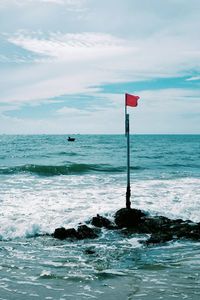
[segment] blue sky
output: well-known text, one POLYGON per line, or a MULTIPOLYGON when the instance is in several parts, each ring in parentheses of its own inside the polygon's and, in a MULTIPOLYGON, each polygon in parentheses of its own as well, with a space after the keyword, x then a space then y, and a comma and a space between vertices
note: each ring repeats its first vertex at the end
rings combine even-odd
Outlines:
POLYGON ((200 27, 199 13, 200 9, 200 1, 196 0, 100 0, 0 0, 0 134, 26 134, 49 133, 56 134, 95 133, 124 133, 124 92, 136 94, 141 97, 138 108, 130 108, 131 128, 132 133, 195 133, 200 133, 200 43, 199 35, 200 27))

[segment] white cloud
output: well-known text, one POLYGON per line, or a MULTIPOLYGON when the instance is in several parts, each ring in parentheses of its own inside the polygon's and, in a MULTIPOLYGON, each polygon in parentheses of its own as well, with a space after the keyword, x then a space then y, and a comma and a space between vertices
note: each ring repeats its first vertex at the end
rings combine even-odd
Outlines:
MULTIPOLYGON (((199 133, 199 119, 200 103, 198 99, 200 95, 200 91, 195 91, 180 89, 165 89, 163 90, 151 90, 140 92, 141 99, 137 108, 129 108, 131 133, 199 133)), ((38 120, 34 120, 23 118, 14 118, 2 116, 0 122, 0 134, 9 129, 9 133, 17 133, 21 132, 26 133, 60 133, 64 134, 71 133, 124 133, 124 94, 99 94, 98 92, 97 97, 101 96, 111 102, 110 107, 105 107, 99 103, 99 106, 89 111, 73 108, 69 108, 65 106, 55 112, 54 116, 38 120)))
POLYGON ((81 33, 83 34, 69 34, 63 35, 59 34, 55 36, 52 34, 50 39, 42 40, 25 37, 21 34, 14 38, 9 38, 10 41, 27 49, 39 53, 53 56, 52 61, 47 60, 46 62, 29 66, 25 66, 13 71, 10 83, 13 81, 12 89, 7 90, 5 93, 0 95, 0 101, 5 102, 16 102, 39 101, 65 94, 89 93, 96 91, 93 87, 107 81, 112 82, 116 81, 121 75, 108 67, 111 61, 116 62, 123 59, 126 55, 134 54, 138 50, 130 45, 126 45, 125 41, 107 34, 81 33))
POLYGON ((193 56, 189 50, 195 46, 179 38, 166 36, 156 35, 151 39, 133 41, 121 39, 111 35, 99 33, 51 34, 49 38, 43 39, 25 35, 21 33, 9 39, 13 43, 26 49, 38 53, 51 57, 51 62, 48 60, 42 63, 19 68, 11 74, 14 81, 12 88, 0 95, 0 100, 3 102, 41 101, 64 94, 91 93, 97 90, 91 87, 107 82, 132 81, 150 79, 154 78, 176 76, 190 69, 198 67, 199 62, 193 56))
POLYGON ((195 77, 191 77, 185 80, 189 81, 199 81, 200 80, 200 76, 193 76, 195 77))
POLYGON ((148 110, 155 111, 156 108, 161 114, 161 110, 164 113, 173 113, 178 114, 184 111, 187 112, 195 112, 200 111, 200 91, 198 90, 187 89, 175 88, 167 88, 169 89, 151 90, 141 91, 140 95, 142 99, 141 104, 142 106, 144 101, 148 110))
POLYGON ((10 134, 23 133, 27 134, 44 133, 62 134, 73 133, 79 133, 83 134, 88 133, 117 133, 124 129, 124 111, 115 107, 106 109, 102 107, 97 110, 95 109, 92 111, 87 113, 78 109, 70 109, 66 107, 62 107, 64 108, 56 112, 54 117, 44 118, 37 120, 32 119, 11 117, 2 115, 0 119, 0 134, 6 132, 10 134))
POLYGON ((54 34, 52 33, 48 39, 42 39, 36 38, 29 36, 24 36, 24 34, 18 34, 14 37, 7 39, 12 43, 21 47, 25 49, 36 53, 53 57, 61 61, 83 61, 88 60, 90 61, 99 59, 99 57, 106 57, 119 55, 121 52, 125 55, 127 51, 136 49, 132 46, 129 50, 130 44, 123 40, 115 37, 108 34, 96 33, 89 33, 63 34, 54 34))
POLYGON ((0 5, 4 6, 9 5, 25 5, 34 4, 45 3, 63 5, 76 6, 80 6, 86 0, 1 0, 0 3, 0 5))
MULTIPOLYGON (((143 80, 151 80, 155 78, 177 77, 189 74, 189 81, 199 80, 200 60, 200 46, 199 33, 200 23, 199 14, 200 2, 192 0, 169 0, 165 1, 149 0, 136 1, 132 0, 119 1, 77 0, 7 0, 0 2, 7 9, 0 11, 3 35, 7 40, 14 53, 12 57, 6 46, 1 48, 0 58, 5 67, 0 69, 1 85, 0 100, 3 104, 1 108, 2 112, 26 103, 35 104, 45 102, 61 95, 85 94, 94 95, 101 84, 143 80), (9 18, 13 22, 6 22, 9 18)), ((140 96, 144 99, 141 105, 147 119, 151 117, 147 113, 151 110, 151 115, 157 118, 159 113, 165 119, 164 111, 168 112, 170 116, 187 112, 198 111, 199 107, 197 103, 199 95, 197 91, 176 89, 173 85, 170 89, 142 91, 140 96), (188 100, 192 104, 189 108, 188 100)), ((95 121, 94 116, 98 119, 97 126, 98 130, 105 130, 104 123, 109 122, 109 116, 116 128, 110 126, 111 130, 120 127, 116 125, 115 116, 120 113, 120 100, 116 100, 113 109, 99 111, 86 118, 82 111, 76 111, 76 115, 79 115, 82 128, 88 128, 87 118, 89 118, 91 123, 95 121)), ((64 117, 70 117, 70 111, 66 106, 57 111, 57 116, 62 119, 53 126, 50 120, 41 120, 36 129, 48 127, 50 131, 59 131, 64 125, 64 117)), ((23 128, 25 120, 13 120, 13 125, 23 128)), ((114 96, 104 94, 101 96, 112 101, 114 96)), ((12 119, 4 119, 8 127, 12 119)), ((140 107, 137 112, 138 116, 145 118, 140 113, 140 107)), ((115 99, 119 98, 115 94, 115 99)), ((155 122, 152 117, 151 122, 155 122)))
POLYGON ((81 116, 88 116, 89 114, 89 112, 88 111, 79 109, 66 107, 62 107, 62 108, 57 110, 56 113, 59 115, 66 116, 74 118, 74 117, 79 118, 81 116))

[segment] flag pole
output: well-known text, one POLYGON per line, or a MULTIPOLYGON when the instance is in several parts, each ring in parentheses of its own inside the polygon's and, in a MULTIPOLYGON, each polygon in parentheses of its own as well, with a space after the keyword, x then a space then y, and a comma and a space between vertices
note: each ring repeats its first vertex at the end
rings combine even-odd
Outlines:
POLYGON ((140 98, 140 97, 135 95, 131 95, 126 93, 125 96, 125 133, 127 140, 127 181, 126 200, 126 208, 129 209, 131 208, 131 203, 130 199, 131 195, 130 178, 130 145, 129 126, 129 115, 127 112, 127 106, 135 107, 139 104, 137 102, 140 98))
POLYGON ((127 114, 127 104, 126 100, 127 94, 125 97, 125 133, 127 140, 127 181, 126 198, 126 208, 129 209, 131 208, 130 195, 131 197, 130 177, 130 144, 129 127, 129 114, 127 114))

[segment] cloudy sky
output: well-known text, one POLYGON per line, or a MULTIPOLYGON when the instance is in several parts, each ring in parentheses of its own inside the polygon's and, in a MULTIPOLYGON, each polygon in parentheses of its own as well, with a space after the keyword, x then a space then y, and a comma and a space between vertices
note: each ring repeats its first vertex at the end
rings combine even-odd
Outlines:
POLYGON ((0 0, 0 134, 33 133, 71 134, 78 133, 124 133, 124 93, 132 93, 141 96, 138 108, 129 108, 132 133, 200 133, 200 20, 199 16, 200 6, 200 0, 59 0, 0 0))

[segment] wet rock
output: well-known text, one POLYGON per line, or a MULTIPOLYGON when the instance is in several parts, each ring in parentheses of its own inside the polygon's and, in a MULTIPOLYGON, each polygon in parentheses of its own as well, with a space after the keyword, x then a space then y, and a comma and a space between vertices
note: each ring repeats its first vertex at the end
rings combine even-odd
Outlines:
POLYGON ((147 215, 140 210, 134 209, 123 208, 119 210, 118 210, 115 215, 115 221, 116 225, 120 228, 126 227, 127 228, 132 228, 140 226, 141 222, 142 222, 142 218, 146 216, 147 215))
POLYGON ((59 228, 56 228, 53 234, 53 237, 58 239, 63 240, 69 238, 77 238, 77 233, 75 229, 73 228, 66 229, 63 227, 59 228))
POLYGON ((188 238, 193 240, 200 241, 200 233, 198 231, 194 230, 193 229, 190 233, 188 238))
POLYGON ((145 242, 146 245, 156 244, 161 243, 165 243, 170 241, 173 240, 173 235, 169 233, 165 233, 161 232, 162 233, 156 233, 152 234, 150 238, 146 241, 145 242))
POLYGON ((86 225, 82 225, 78 226, 77 232, 78 236, 78 239, 85 239, 90 238, 88 239, 93 239, 98 237, 97 232, 96 230, 91 228, 86 225))
POLYGON ((172 222, 173 221, 165 217, 161 216, 156 216, 154 217, 143 217, 139 228, 139 233, 156 233, 160 231, 163 231, 171 226, 172 222))
MULTIPOLYGON (((164 238, 164 233, 170 239, 180 239, 200 240, 200 228, 198 224, 190 221, 185 221, 178 219, 180 220, 170 220, 166 223, 162 224, 162 223, 157 225, 159 226, 152 227, 147 228, 150 229, 148 233, 152 233, 152 238, 156 237, 157 239, 157 235, 162 234, 161 239, 161 241, 163 236, 164 238)), ((159 218, 158 216, 157 219, 159 218)))
MULTIPOLYGON (((148 240, 144 242, 147 245, 153 244, 164 243, 176 239, 187 239, 196 240, 200 241, 200 223, 194 223, 189 220, 183 221, 185 220, 179 219, 173 220, 166 217, 160 216, 150 216, 146 213, 140 210, 136 209, 132 209, 122 208, 116 212, 115 217, 114 215, 116 226, 114 226, 110 220, 97 214, 98 215, 88 222, 97 228, 92 228, 82 224, 78 226, 77 231, 73 228, 66 229, 62 227, 55 230, 52 236, 61 240, 69 238, 82 240, 83 239, 92 239, 97 238, 99 233, 103 227, 109 229, 124 229, 120 231, 123 234, 129 235, 134 233, 141 234, 150 234, 151 236, 148 240)), ((89 251, 88 249, 88 254, 94 254, 89 251)))
POLYGON ((53 232, 53 237, 58 239, 63 240, 68 238, 75 239, 79 239, 96 238, 98 237, 97 230, 91 228, 85 225, 80 225, 76 231, 74 228, 65 229, 64 227, 63 227, 55 229, 54 234, 53 232))
POLYGON ((183 239, 200 240, 200 223, 195 223, 188 220, 184 221, 180 219, 173 220, 166 217, 160 216, 149 216, 148 214, 136 209, 129 209, 123 208, 116 212, 115 217, 115 222, 119 228, 126 228, 126 231, 122 233, 131 234, 129 233, 147 234, 151 234, 151 238, 144 243, 147 244, 151 244, 164 243, 176 239, 183 239))
POLYGON ((178 238, 185 238, 195 240, 200 240, 200 232, 198 224, 189 222, 191 223, 187 224, 189 223, 184 223, 179 226, 177 226, 172 230, 176 233, 177 237, 178 238))
POLYGON ((98 213, 97 216, 92 218, 91 223, 93 226, 101 228, 103 227, 108 229, 112 229, 114 227, 109 219, 106 218, 101 216, 98 213))
POLYGON ((170 220, 173 221, 174 224, 180 224, 185 222, 181 219, 176 219, 174 220, 170 220))
POLYGON ((85 249, 85 254, 91 255, 96 253, 95 250, 89 249, 85 249))

